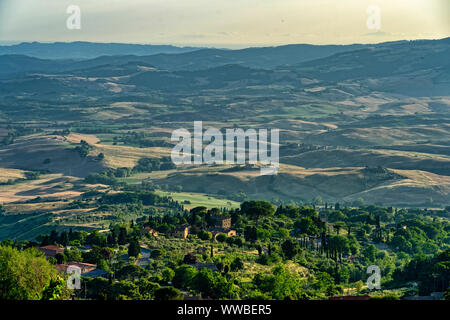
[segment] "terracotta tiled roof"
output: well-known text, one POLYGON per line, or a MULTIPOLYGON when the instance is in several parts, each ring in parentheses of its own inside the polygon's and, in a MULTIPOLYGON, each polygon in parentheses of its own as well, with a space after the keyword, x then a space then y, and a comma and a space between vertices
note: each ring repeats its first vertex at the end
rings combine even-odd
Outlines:
POLYGON ((65 249, 61 247, 56 245, 46 245, 48 246, 44 246, 40 247, 40 249, 55 250, 61 250, 65 249))
POLYGON ((97 267, 97 265, 95 264, 86 263, 80 262, 73 261, 66 263, 69 265, 75 265, 81 268, 82 267, 97 267))
POLYGON ((71 266, 75 266, 81 269, 82 270, 81 272, 83 273, 87 271, 88 272, 96 269, 97 266, 94 264, 85 263, 81 262, 72 261, 65 264, 58 264, 54 267, 59 271, 61 271, 66 272, 69 267, 71 266))

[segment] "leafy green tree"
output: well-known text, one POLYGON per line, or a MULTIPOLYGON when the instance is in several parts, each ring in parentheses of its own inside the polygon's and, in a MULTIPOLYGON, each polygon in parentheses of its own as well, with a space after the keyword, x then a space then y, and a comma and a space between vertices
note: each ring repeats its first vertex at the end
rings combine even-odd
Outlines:
POLYGON ((107 238, 107 242, 108 246, 115 247, 116 247, 118 243, 117 238, 113 232, 109 232, 111 233, 108 233, 107 238))
POLYGON ((203 268, 193 277, 192 282, 192 288, 198 292, 203 294, 206 297, 212 297, 214 294, 214 289, 215 291, 214 284, 215 280, 213 272, 209 269, 205 268, 203 268))
POLYGON ((350 245, 349 241, 345 236, 339 235, 330 235, 327 239, 327 250, 330 255, 331 253, 331 257, 337 261, 338 259, 342 261, 342 255, 348 253, 350 249, 350 245))
POLYGON ((11 247, 2 245, 0 248, 0 300, 38 300, 42 298, 44 288, 50 285, 51 280, 57 280, 57 270, 45 258, 42 253, 32 248, 21 251, 11 247))
POLYGON ((197 273, 197 271, 193 266, 187 265, 182 265, 175 269, 175 274, 172 282, 173 282, 174 286, 178 288, 187 289, 191 287, 193 278, 194 278, 197 273))
POLYGON ((67 258, 67 261, 76 261, 81 262, 82 260, 82 255, 80 251, 77 247, 71 247, 70 249, 66 249, 64 250, 64 254, 67 258))
POLYGON ((253 282, 262 292, 270 294, 271 297, 276 300, 291 299, 304 299, 308 297, 303 287, 305 283, 298 275, 293 273, 283 266, 278 266, 273 269, 272 275, 265 275, 258 273, 253 280, 253 282))
POLYGON ((133 238, 130 242, 128 249, 128 256, 133 257, 138 257, 140 253, 140 246, 139 242, 137 238, 133 238))
POLYGON ((296 256, 300 249, 298 242, 294 240, 290 239, 288 239, 282 243, 281 247, 284 254, 287 259, 292 259, 296 256))
POLYGON ((116 277, 120 280, 124 280, 129 279, 133 280, 137 278, 143 278, 148 276, 149 272, 140 266, 131 264, 127 265, 126 265, 116 272, 116 277))
POLYGON ((241 212, 246 215, 252 218, 256 219, 257 223, 261 217, 273 215, 275 212, 275 207, 270 203, 266 201, 246 201, 241 204, 241 212))
POLYGON ((332 296, 343 293, 342 292, 342 288, 335 285, 335 281, 331 275, 325 272, 318 272, 312 285, 316 290, 319 293, 325 294, 327 296, 332 296))
POLYGON ((52 230, 49 237, 49 242, 50 244, 54 244, 58 242, 59 238, 58 233, 56 230, 52 230))
POLYGON ((311 217, 302 217, 294 223, 294 227, 296 228, 296 233, 299 234, 306 234, 310 236, 318 235, 319 233, 319 229, 316 224, 312 219, 311 217))
POLYGON ((63 231, 60 236, 60 241, 59 243, 63 246, 67 246, 69 243, 69 236, 67 232, 65 231, 63 231))
POLYGON ((166 283, 172 281, 175 275, 175 274, 174 270, 168 267, 164 269, 162 273, 163 279, 166 283))
POLYGON ((107 242, 106 236, 100 233, 99 232, 98 230, 94 230, 87 236, 85 242, 90 245, 94 245, 104 247, 106 246, 107 242))
POLYGON ((351 254, 354 255, 358 254, 360 249, 360 245, 358 241, 354 235, 352 234, 351 233, 348 237, 349 242, 349 246, 351 254))
POLYGON ((372 244, 370 244, 370 245, 364 248, 361 252, 366 261, 370 262, 374 262, 376 259, 377 251, 376 247, 372 244))
POLYGON ((270 231, 265 228, 260 228, 262 227, 258 228, 257 229, 257 239, 261 241, 266 241, 270 239, 272 235, 270 231))
POLYGON ((78 296, 83 298, 86 296, 87 299, 102 300, 113 299, 113 289, 111 285, 108 280, 101 277, 94 278, 84 278, 83 281, 82 288, 84 289, 77 292, 78 296), (82 296, 82 291, 84 291, 82 296))
POLYGON ((219 242, 225 242, 227 239, 228 238, 226 234, 220 233, 222 234, 218 234, 216 237, 216 240, 219 242))
POLYGON ((164 250, 162 249, 155 249, 151 251, 151 258, 156 259, 157 259, 163 255, 164 255, 164 250))
POLYGON ((41 300, 60 300, 67 299, 70 295, 69 289, 67 288, 67 284, 65 280, 59 276, 55 278, 50 280, 50 283, 43 290, 41 300))
MULTIPOLYGON (((450 287, 446 289, 444 293, 445 300, 450 301, 450 287)), ((449 209, 448 211, 450 211, 449 209)))
POLYGON ((236 237, 234 240, 234 244, 238 246, 238 247, 242 247, 244 243, 244 239, 241 237, 236 237))
POLYGON ((244 264, 241 258, 240 257, 236 257, 232 262, 230 266, 232 272, 233 271, 238 271, 244 268, 244 264))
POLYGON ((177 289, 173 287, 162 287, 160 288, 155 290, 155 300, 183 300, 184 295, 177 289))
POLYGON ((108 248, 103 248, 94 245, 90 251, 86 252, 82 252, 83 261, 85 262, 100 265, 101 261, 110 260, 112 257, 112 250, 108 248))
POLYGON ((332 223, 340 221, 347 221, 348 219, 346 215, 342 212, 338 210, 336 210, 331 213, 331 214, 328 215, 328 221, 332 223))
POLYGON ((118 242, 119 245, 126 245, 124 244, 128 243, 128 236, 126 228, 122 227, 121 227, 119 231, 118 242))
POLYGON ((81 140, 80 143, 74 150, 78 152, 81 158, 86 158, 89 154, 89 153, 92 148, 85 140, 81 140))
POLYGON ((139 291, 137 284, 130 280, 124 280, 122 281, 116 282, 114 283, 112 288, 113 296, 112 298, 116 300, 139 300, 143 299, 139 291))
POLYGON ((247 226, 245 229, 244 234, 245 240, 251 242, 253 242, 257 240, 257 228, 253 226, 247 226))
POLYGON ((358 280, 360 281, 355 282, 355 288, 357 292, 357 293, 361 291, 363 287, 364 284, 363 284, 362 280, 358 280))
POLYGON ((200 239, 206 241, 211 239, 212 238, 212 234, 211 233, 204 230, 201 230, 197 235, 200 239))
POLYGON ((350 272, 348 267, 346 266, 339 266, 337 270, 335 276, 337 283, 342 283, 347 284, 349 280, 350 276, 350 272))
POLYGON ((136 283, 137 286, 140 294, 143 300, 151 300, 155 299, 155 291, 161 287, 158 283, 152 282, 148 280, 145 278, 140 278, 136 283))
POLYGON ((63 264, 67 262, 67 258, 65 254, 63 253, 58 253, 55 255, 56 263, 59 264, 63 264))
POLYGON ((214 291, 212 295, 213 300, 214 299, 224 299, 222 298, 231 299, 237 299, 238 297, 238 293, 235 286, 234 286, 232 282, 227 280, 227 278, 217 273, 215 275, 214 287, 214 291))
POLYGON ((318 212, 315 209, 308 206, 304 206, 300 208, 299 212, 301 216, 305 217, 309 217, 311 218, 316 217, 318 216, 318 212))

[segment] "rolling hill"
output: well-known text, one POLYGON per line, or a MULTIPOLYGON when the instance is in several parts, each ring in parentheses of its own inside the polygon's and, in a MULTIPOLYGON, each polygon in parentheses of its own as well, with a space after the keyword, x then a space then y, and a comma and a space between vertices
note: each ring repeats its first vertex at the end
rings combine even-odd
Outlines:
MULTIPOLYGON (((192 128, 193 121, 203 120, 205 127, 255 129, 280 128, 281 171, 276 177, 260 176, 255 168, 197 167, 138 173, 120 180, 132 184, 148 182, 159 187, 229 199, 256 198, 289 201, 307 201, 319 197, 326 201, 341 201, 349 203, 362 199, 367 203, 398 205, 444 206, 449 204, 449 186, 450 166, 449 149, 450 109, 449 60, 450 42, 447 38, 439 40, 390 42, 372 45, 330 46, 292 45, 277 47, 234 50, 184 48, 189 52, 146 54, 143 47, 120 47, 120 55, 102 55, 87 59, 67 56, 57 60, 18 55, 0 55, 0 166, 5 172, 0 178, 19 177, 27 170, 45 170, 50 175, 58 175, 66 188, 58 189, 57 182, 40 187, 30 180, 14 186, 2 186, 3 199, 10 196, 13 202, 58 194, 76 199, 82 191, 91 188, 81 180, 91 173, 134 167, 140 158, 160 158, 168 155, 174 142, 170 141, 171 131, 180 128, 192 128), (83 139, 92 146, 91 154, 82 160, 72 149, 83 139), (95 160, 101 152, 104 159, 95 160)), ((107 44, 101 48, 91 45, 99 50, 109 50, 107 44)), ((86 50, 88 56, 100 51, 86 50)), ((40 56, 39 49, 34 56, 40 56)))

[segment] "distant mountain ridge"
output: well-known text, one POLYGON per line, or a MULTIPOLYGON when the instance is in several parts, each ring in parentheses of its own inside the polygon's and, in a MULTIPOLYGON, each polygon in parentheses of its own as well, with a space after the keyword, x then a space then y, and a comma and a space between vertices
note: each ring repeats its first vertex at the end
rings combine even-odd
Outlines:
MULTIPOLYGON (((205 87, 223 85, 222 80, 229 82, 245 79, 248 83, 261 84, 269 81, 290 83, 296 85, 300 77, 330 81, 343 81, 353 79, 390 77, 394 75, 401 76, 412 76, 410 84, 408 79, 402 81, 419 92, 429 90, 445 93, 449 78, 450 66, 447 58, 450 53, 450 38, 436 40, 397 41, 370 45, 317 46, 301 44, 275 47, 250 48, 238 50, 205 49, 175 54, 160 54, 140 56, 136 55, 108 55, 85 60, 69 59, 43 59, 22 55, 0 55, 0 78, 20 77, 33 73, 58 74, 69 73, 75 76, 90 77, 131 76, 130 83, 158 88, 164 83, 164 87, 173 89, 188 88, 199 85, 205 87), (427 75, 425 80, 418 81, 420 70, 422 80, 424 71, 427 75), (272 69, 276 74, 270 73, 272 69)), ((376 82, 372 81, 369 85, 372 89, 378 90, 376 82)), ((386 88, 392 86, 384 82, 386 88)))
MULTIPOLYGON (((32 90, 39 88, 44 90, 78 85, 73 79, 69 82, 62 80, 76 77, 97 79, 102 77, 104 81, 112 81, 119 84, 136 86, 140 90, 144 89, 169 91, 214 89, 255 85, 266 85, 275 84, 301 88, 305 87, 303 78, 313 82, 336 83, 355 80, 369 90, 404 94, 411 96, 430 96, 449 95, 450 65, 448 58, 450 54, 450 43, 448 39, 425 41, 401 41, 361 47, 357 45, 336 47, 330 46, 290 45, 290 46, 236 50, 205 49, 179 54, 162 54, 146 56, 127 55, 123 56, 104 56, 87 60, 51 60, 34 58, 22 55, 0 55, 0 79, 10 79, 0 83, 0 90, 32 90), (313 57, 313 51, 317 51, 316 59, 298 62, 313 57), (345 47, 353 50, 329 54, 335 51, 342 51, 345 47), (46 86, 48 81, 53 81, 54 88, 46 86)), ((361 91, 356 87, 350 88, 346 84, 346 90, 361 91)), ((329 94, 318 91, 316 95, 329 94)), ((313 84, 311 89, 317 86, 313 84)))
POLYGON ((8 46, 0 46, 0 55, 23 55, 45 60, 74 60, 74 68, 86 68, 99 66, 99 59, 102 65, 107 64, 114 65, 137 61, 156 66, 161 69, 176 70, 198 70, 216 67, 229 64, 240 64, 250 67, 268 69, 277 67, 281 65, 292 65, 316 59, 323 58, 339 53, 361 49, 373 46, 381 46, 389 43, 384 43, 372 45, 361 44, 341 45, 325 45, 295 44, 267 47, 252 47, 238 50, 196 47, 178 47, 170 45, 151 45, 108 43, 77 42, 67 43, 60 42, 52 43, 31 42, 8 46), (76 65, 75 61, 79 61, 79 66, 76 65))
POLYGON ((163 53, 183 53, 201 49, 198 47, 179 47, 171 45, 130 44, 120 43, 99 43, 79 41, 75 42, 56 42, 52 43, 26 42, 14 45, 0 46, 0 55, 10 54, 25 55, 32 57, 44 59, 92 59, 100 56, 109 55, 151 55, 163 53))

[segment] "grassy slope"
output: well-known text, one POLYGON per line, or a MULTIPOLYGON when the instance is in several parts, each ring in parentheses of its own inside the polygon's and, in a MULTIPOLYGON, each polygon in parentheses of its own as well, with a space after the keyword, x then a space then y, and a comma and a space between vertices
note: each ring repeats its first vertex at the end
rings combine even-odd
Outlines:
POLYGON ((178 192, 173 192, 157 191, 157 194, 165 196, 169 196, 181 203, 185 201, 189 201, 189 203, 184 204, 184 208, 188 209, 199 206, 203 206, 209 208, 236 208, 240 205, 238 202, 226 199, 222 199, 215 197, 211 195, 200 193, 178 192))

